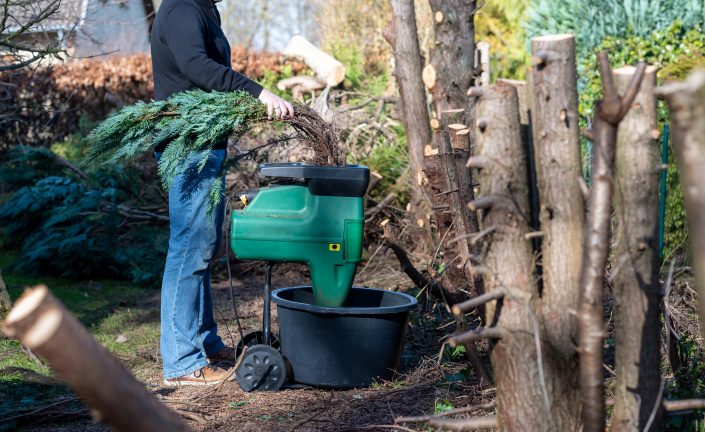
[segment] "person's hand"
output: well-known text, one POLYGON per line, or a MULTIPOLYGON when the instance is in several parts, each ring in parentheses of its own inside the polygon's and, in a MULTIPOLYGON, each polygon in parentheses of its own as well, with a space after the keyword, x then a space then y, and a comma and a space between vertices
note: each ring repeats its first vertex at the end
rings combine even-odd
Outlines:
POLYGON ((267 106, 268 116, 270 119, 274 117, 278 120, 280 120, 287 116, 292 117, 294 116, 294 109, 292 104, 279 97, 264 88, 258 98, 258 99, 267 106))

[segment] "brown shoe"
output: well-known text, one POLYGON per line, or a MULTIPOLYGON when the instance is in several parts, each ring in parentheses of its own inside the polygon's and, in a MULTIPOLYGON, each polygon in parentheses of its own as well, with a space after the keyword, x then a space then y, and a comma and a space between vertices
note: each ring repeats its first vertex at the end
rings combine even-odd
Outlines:
POLYGON ((233 361, 233 362, 237 360, 236 355, 236 349, 226 346, 220 350, 210 356, 205 357, 210 361, 233 361))
POLYGON ((165 384, 173 386, 176 385, 212 385, 217 384, 227 377, 229 371, 209 365, 198 370, 190 374, 180 377, 169 379, 165 379, 165 384))

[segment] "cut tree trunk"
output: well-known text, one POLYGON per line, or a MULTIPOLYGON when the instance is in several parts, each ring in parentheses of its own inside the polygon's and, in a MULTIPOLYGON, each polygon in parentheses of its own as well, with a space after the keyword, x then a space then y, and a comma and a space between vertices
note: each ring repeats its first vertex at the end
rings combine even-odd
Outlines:
POLYGON ((328 54, 322 51, 301 36, 297 35, 292 38, 282 53, 284 57, 295 59, 304 63, 315 73, 317 78, 329 86, 334 87, 341 83, 345 77, 345 68, 343 64, 328 54))
POLYGON ((585 207, 578 180, 581 175, 578 102, 575 57, 575 44, 573 35, 554 35, 532 38, 532 52, 544 59, 530 73, 531 89, 529 93, 533 142, 535 153, 537 187, 540 205, 539 220, 542 234, 540 269, 542 280, 541 288, 542 306, 541 315, 546 334, 546 355, 547 369, 555 372, 547 376, 557 430, 578 430, 580 423, 580 410, 578 377, 575 372, 578 367, 578 357, 574 347, 578 327, 572 313, 578 309, 580 290, 578 283, 582 264, 581 248, 585 227, 585 207))
POLYGON ((492 348, 491 357, 497 388, 499 429, 503 431, 542 431, 555 429, 550 426, 550 410, 547 401, 546 388, 542 381, 543 371, 538 367, 535 333, 540 329, 532 318, 530 305, 539 298, 535 287, 531 243, 524 238, 530 229, 525 216, 529 206, 525 155, 521 140, 519 115, 516 88, 509 86, 487 86, 476 101, 478 119, 483 119, 476 132, 478 157, 485 159, 479 174, 482 197, 473 203, 473 207, 484 207, 484 226, 495 230, 481 239, 487 255, 475 261, 485 274, 485 290, 489 293, 502 289, 509 293, 495 303, 487 303, 486 321, 488 329, 501 329, 502 339, 491 341, 492 348))
MULTIPOLYGON (((677 157, 684 189, 684 196, 697 290, 700 304, 700 316, 705 317, 705 121, 705 71, 700 70, 691 74, 685 82, 670 84, 660 89, 659 95, 664 96, 670 106, 674 151, 677 157)), ((701 326, 701 332, 705 332, 705 326, 701 326)))
POLYGON ((5 283, 2 277, 2 273, 0 270, 0 320, 4 320, 12 308, 12 300, 10 296, 5 283))
POLYGON ((473 193, 470 182, 466 174, 465 162, 468 157, 465 151, 451 148, 449 133, 443 131, 434 132, 433 145, 438 147, 438 153, 434 152, 425 157, 424 178, 427 185, 427 192, 430 197, 435 220, 437 224, 441 250, 445 261, 444 282, 446 300, 451 305, 467 300, 469 296, 475 296, 483 294, 476 289, 475 275, 468 271, 470 267, 460 265, 470 256, 475 254, 476 248, 470 235, 478 231, 476 213, 467 207, 467 203, 473 200, 473 193))
POLYGON ((595 104, 595 119, 592 127, 594 142, 593 150, 592 185, 589 196, 589 211, 583 249, 583 265, 580 278, 581 296, 578 317, 580 352, 580 385, 583 414, 584 432, 604 432, 605 424, 604 381, 603 377, 604 309, 604 279, 610 243, 610 228, 612 209, 616 145, 618 126, 631 106, 642 80, 645 67, 643 63, 638 66, 623 96, 619 95, 614 86, 612 72, 609 65, 609 59, 605 53, 597 53, 604 97, 595 104))
MULTIPOLYGON (((540 228, 538 216, 539 212, 539 200, 537 186, 536 174, 535 151, 533 141, 531 119, 532 112, 530 105, 531 98, 528 96, 532 89, 530 85, 524 81, 505 79, 497 79, 494 84, 501 85, 510 85, 516 88, 519 104, 519 109, 521 125, 521 134, 523 146, 525 149, 527 160, 527 171, 530 194, 530 201, 531 215, 530 214, 531 227, 538 232, 540 228)), ((535 253, 538 253, 540 249, 540 238, 537 237, 533 239, 535 253)))
POLYGON ((171 431, 186 431, 190 430, 175 414, 148 392, 144 385, 136 380, 126 368, 91 336, 83 325, 51 294, 45 285, 26 289, 5 321, 2 330, 7 336, 19 338, 22 343, 48 361, 51 366, 93 409, 98 421, 105 421, 116 430, 128 432, 171 431))
MULTIPOLYGON (((660 164, 656 99, 656 67, 649 67, 631 109, 620 123, 617 136, 615 192, 616 246, 612 265, 614 286, 614 313, 616 372, 615 405, 611 420, 611 430, 615 432, 643 431, 660 397, 660 347, 661 335, 660 307, 661 289, 658 278, 660 260, 658 235, 659 217, 659 188, 660 164)), ((632 66, 613 70, 616 90, 621 93, 626 90, 636 70, 632 66)), ((652 424, 661 425, 661 410, 657 410, 652 424)))
MULTIPOLYGON (((443 253, 444 266, 443 277, 440 284, 443 290, 443 295, 449 306, 467 300, 469 296, 474 297, 483 294, 481 280, 472 271, 472 266, 465 264, 468 257, 475 255, 476 248, 470 236, 478 231, 476 213, 467 207, 467 203, 473 200, 472 183, 468 177, 469 170, 464 166, 468 156, 466 151, 452 148, 449 134, 444 131, 436 131, 434 135, 433 143, 439 150, 438 154, 426 156, 424 172, 428 183, 428 193, 431 199, 440 240, 440 249, 443 253)), ((471 342, 465 346, 468 358, 483 388, 489 387, 492 381, 482 362, 476 346, 471 342)), ((456 317, 458 333, 468 331, 467 319, 460 313, 456 317)))
POLYGON ((436 115, 440 129, 447 129, 449 124, 465 124, 472 119, 472 101, 466 94, 468 88, 472 86, 474 77, 475 37, 474 19, 475 5, 475 0, 430 0, 430 6, 436 17, 434 21, 435 39, 435 45, 425 70, 433 70, 433 80, 426 80, 425 83, 433 96, 436 115), (461 109, 465 111, 455 111, 461 109))
MULTIPOLYGON (((395 61, 395 70, 393 74, 396 78, 400 89, 403 122, 406 133, 410 164, 413 179, 423 170, 424 159, 424 148, 431 142, 431 131, 424 87, 422 80, 422 65, 417 33, 416 21, 413 0, 390 0, 392 19, 384 29, 384 37, 393 49, 395 61)), ((416 182, 412 182, 417 195, 421 196, 421 186, 416 182)))

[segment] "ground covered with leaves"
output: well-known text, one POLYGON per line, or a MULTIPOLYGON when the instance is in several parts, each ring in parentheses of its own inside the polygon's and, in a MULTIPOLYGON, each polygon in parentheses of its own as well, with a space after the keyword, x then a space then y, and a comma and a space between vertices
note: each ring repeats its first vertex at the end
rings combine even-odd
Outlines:
MULTIPOLYGON (((275 393, 242 391, 236 382, 226 383, 212 394, 204 387, 168 387, 163 385, 159 347, 159 290, 108 280, 80 280, 26 277, 7 272, 4 276, 14 299, 20 295, 23 286, 45 283, 90 330, 94 337, 117 357, 161 400, 184 414, 185 420, 195 431, 336 431, 389 430, 399 416, 424 416, 464 406, 484 404, 495 399, 494 389, 481 389, 461 350, 455 352, 438 341, 455 330, 455 324, 443 305, 419 295, 423 307, 411 314, 400 367, 392 380, 376 383, 369 388, 345 389, 285 388, 275 393)), ((66 387, 43 361, 12 340, 2 337, 0 341, 0 430, 55 431, 108 431, 107 425, 92 422, 90 410, 66 387)), ((699 397, 705 392, 702 340, 698 335, 695 294, 692 290, 692 276, 687 266, 676 270, 668 305, 674 328, 681 338, 676 342, 683 366, 674 375, 664 352, 663 373, 667 398, 699 397)), ((263 277, 263 263, 239 262, 233 267, 236 306, 245 332, 261 328, 263 277)), ((414 295, 420 294, 399 270, 393 255, 381 249, 370 253, 361 266, 355 284, 382 289, 394 289, 414 295)), ((222 258, 216 265, 213 286, 214 307, 220 333, 227 344, 234 344, 239 339, 231 303, 226 269, 222 258)), ((308 279, 307 267, 297 264, 275 266, 273 289, 306 284, 308 279)), ((685 413, 689 415, 667 418, 666 431, 700 431, 703 425, 700 413, 685 413)), ((605 375, 608 397, 614 381, 614 349, 610 326, 605 348, 605 375)), ((424 423, 398 425, 400 430, 429 430, 424 423)), ((0 254, 0 268, 5 267, 15 257, 0 254)), ((605 319, 609 321, 610 298, 607 294, 605 319)), ((487 415, 489 411, 477 411, 463 416, 487 415)), ((278 324, 274 308, 273 327, 277 332, 278 324)), ((486 355, 486 345, 480 350, 486 355)))
MULTIPOLYGON (((117 357, 158 397, 171 407, 188 413, 191 418, 185 420, 196 430, 254 431, 387 430, 396 417, 427 415, 467 405, 486 403, 494 399, 493 390, 481 391, 462 353, 442 346, 437 340, 455 330, 454 321, 441 304, 425 301, 420 310, 412 313, 400 366, 393 380, 377 383, 368 388, 342 390, 285 388, 275 393, 245 392, 234 382, 223 385, 215 394, 196 400, 207 389, 202 387, 168 387, 163 385, 159 347, 159 290, 135 287, 123 282, 36 278, 22 277, 12 273, 3 275, 14 299, 21 294, 22 286, 44 282, 90 330, 94 337, 117 357)), ((90 411, 56 376, 43 361, 21 347, 19 343, 3 337, 0 341, 0 430, 100 431, 109 429, 105 425, 92 423, 90 411)), ((259 263, 239 263, 234 266, 235 301, 245 332, 261 328, 263 277, 263 265, 259 263)), ((393 289, 418 294, 405 280, 391 256, 381 253, 361 267, 356 285, 393 289)), ((220 333, 227 344, 239 341, 230 299, 226 268, 222 261, 216 267, 213 288, 214 305, 220 333)), ((307 284, 308 274, 305 265, 289 264, 275 267, 273 289, 307 284)), ((3 255, 0 268, 13 258, 3 255)), ((422 425, 407 424, 407 429, 416 430, 422 425)), ((273 326, 276 332, 278 325, 274 309, 273 326)))

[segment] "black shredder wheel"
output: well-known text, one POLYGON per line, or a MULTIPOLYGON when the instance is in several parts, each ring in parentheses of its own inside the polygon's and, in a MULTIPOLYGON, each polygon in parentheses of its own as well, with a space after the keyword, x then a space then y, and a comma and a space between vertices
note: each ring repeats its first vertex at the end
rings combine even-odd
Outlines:
MULTIPOLYGON (((236 356, 238 359, 241 354, 244 346, 250 348, 257 345, 263 345, 264 338, 262 330, 255 330, 249 332, 245 334, 243 339, 237 344, 236 349, 236 356)), ((270 344, 275 350, 280 351, 280 342, 277 334, 272 333, 270 336, 270 344)))
POLYGON ((286 376, 286 368, 284 360, 277 350, 267 345, 255 345, 248 348, 244 356, 242 363, 236 372, 236 376, 238 383, 243 390, 247 392, 254 391, 278 391, 284 383, 286 376))

